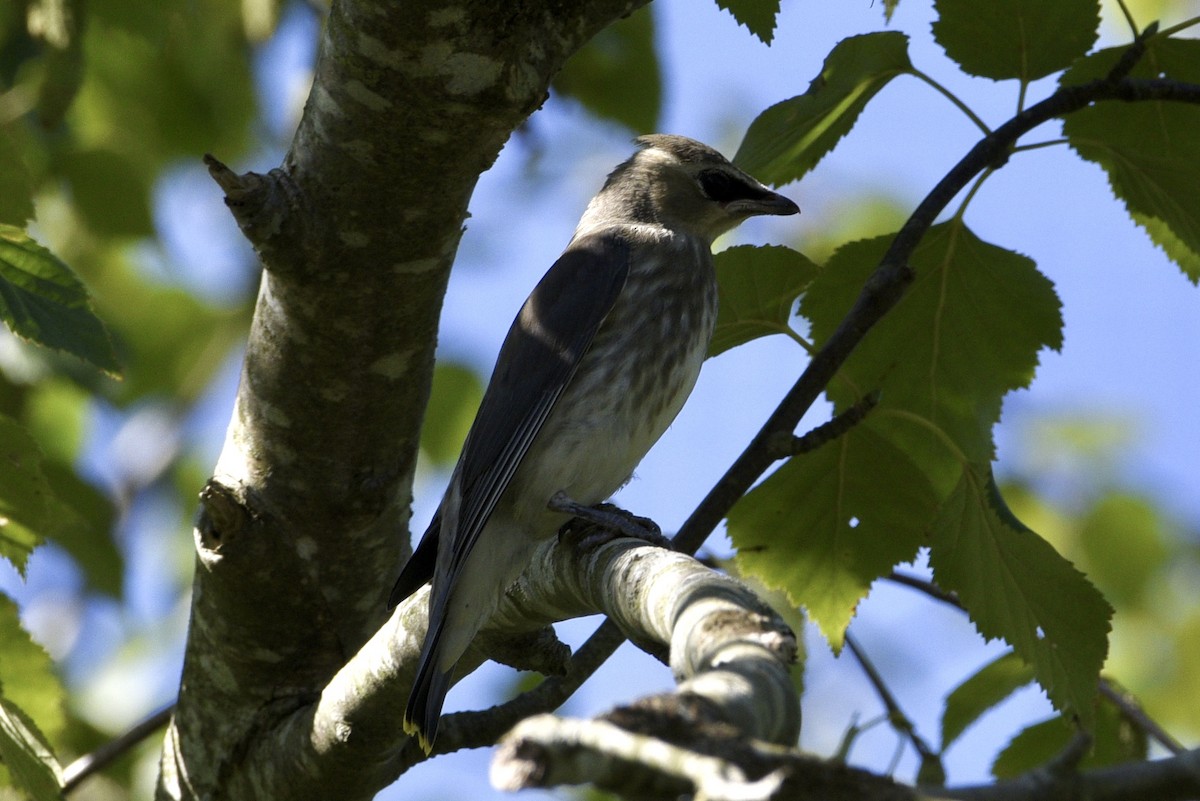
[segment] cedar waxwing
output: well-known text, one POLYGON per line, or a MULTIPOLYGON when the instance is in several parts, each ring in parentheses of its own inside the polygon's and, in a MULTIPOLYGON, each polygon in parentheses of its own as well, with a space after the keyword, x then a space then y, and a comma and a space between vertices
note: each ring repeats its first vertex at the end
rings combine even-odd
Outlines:
POLYGON ((555 534, 571 515, 548 507, 554 495, 584 507, 600 503, 627 482, 641 459, 674 419, 696 382, 715 324, 718 297, 711 248, 714 239, 751 216, 798 214, 797 204, 762 185, 704 144, 672 134, 639 137, 640 150, 614 170, 587 208, 567 248, 534 289, 511 326, 441 505, 389 596, 392 607, 432 579, 426 638, 404 718, 404 731, 416 734, 427 753, 431 749, 454 667, 540 542, 555 534))

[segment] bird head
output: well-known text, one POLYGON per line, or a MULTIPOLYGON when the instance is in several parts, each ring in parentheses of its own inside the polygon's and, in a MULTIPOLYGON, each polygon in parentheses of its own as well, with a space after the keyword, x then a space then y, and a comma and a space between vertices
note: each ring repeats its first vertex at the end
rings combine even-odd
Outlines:
POLYGON ((797 214, 800 210, 793 201, 773 191, 731 163, 716 150, 697 141, 677 135, 655 134, 640 137, 636 140, 640 148, 633 156, 614 170, 589 211, 596 211, 609 222, 624 221, 657 224, 697 236, 710 243, 751 216, 797 214))

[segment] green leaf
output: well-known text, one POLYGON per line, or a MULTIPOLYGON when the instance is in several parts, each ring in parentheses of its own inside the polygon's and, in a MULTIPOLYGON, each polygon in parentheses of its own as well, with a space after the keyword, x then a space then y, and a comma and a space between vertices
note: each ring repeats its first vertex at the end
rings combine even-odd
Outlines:
POLYGON ((935 39, 966 73, 997 80, 1014 79, 1029 82, 1066 68, 1089 51, 1096 41, 1100 19, 1100 3, 1096 0, 992 0, 982 3, 971 0, 937 0, 935 6, 939 16, 932 26, 935 39))
POLYGON ((110 325, 119 355, 126 367, 119 385, 105 387, 106 395, 120 403, 139 400, 156 393, 166 394, 185 404, 205 392, 214 373, 227 362, 231 353, 244 344, 252 306, 248 303, 234 308, 215 308, 184 289, 146 280, 144 274, 129 256, 128 249, 109 249, 89 262, 87 279, 95 294, 97 310, 110 325))
MULTIPOLYGON (((1200 107, 1186 103, 1150 102, 1126 103, 1098 103, 1067 116, 1062 127, 1072 147, 1083 158, 1098 164, 1106 171, 1113 194, 1123 202, 1131 216, 1195 284, 1200 281, 1200 139, 1194 135, 1200 128, 1200 107)), ((1131 73, 1131 77, 1175 79, 1195 83, 1200 81, 1200 41, 1192 39, 1154 38, 1149 41, 1147 51, 1131 73)), ((1062 77, 1063 86, 1078 84, 1104 76, 1115 64, 1125 48, 1113 48, 1099 52, 1078 63, 1062 77)))
POLYGON ((247 38, 256 43, 264 42, 276 31, 279 21, 281 0, 242 0, 242 14, 247 38))
POLYGON ((63 262, 20 230, 10 226, 0 226, 0 318, 19 336, 42 345, 69 353, 111 374, 118 374, 119 368, 109 338, 100 321, 91 311, 88 293, 78 278, 63 262))
POLYGON ((777 22, 777 17, 780 10, 780 0, 716 0, 718 7, 729 11, 739 23, 743 25, 768 46, 772 41, 777 22))
MULTIPOLYGON (((944 512, 945 503, 971 475, 972 461, 988 463, 993 451, 991 433, 1005 392, 1030 382, 1041 346, 1061 344, 1061 318, 1053 288, 1028 259, 983 242, 958 222, 934 226, 909 261, 917 276, 908 294, 859 346, 826 392, 840 412, 874 389, 881 392, 881 401, 867 419, 835 442, 790 461, 745 498, 730 514, 729 529, 744 569, 757 575, 769 586, 786 589, 794 603, 804 604, 834 646, 872 580, 915 553, 936 521, 951 527, 955 519, 944 512)), ((835 330, 891 241, 890 235, 847 245, 837 251, 803 296, 800 309, 812 322, 813 337, 819 345, 835 330)), ((988 511, 987 498, 979 496, 973 508, 956 510, 962 516, 988 511)))
POLYGON ((996 758, 992 766, 992 773, 997 778, 1013 778, 1036 768, 1057 756, 1070 742, 1073 732, 1072 726, 1061 717, 1057 716, 1027 727, 1015 736, 996 758))
POLYGON ((661 108, 662 82, 655 44, 654 17, 648 6, 602 30, 570 59, 552 83, 556 91, 575 98, 598 117, 615 121, 639 133, 656 132, 661 108))
POLYGON ((37 112, 42 127, 48 130, 57 127, 63 120, 82 83, 84 70, 82 43, 82 29, 84 18, 81 0, 43 0, 32 4, 28 18, 30 32, 42 40, 44 51, 43 75, 38 95, 37 112))
POLYGON ((128 5, 124 3, 96 4, 98 13, 91 16, 84 38, 89 72, 72 109, 71 122, 80 142, 90 147, 106 147, 140 160, 143 168, 156 168, 169 158, 215 152, 229 159, 245 151, 254 117, 255 97, 249 62, 252 49, 247 45, 239 3, 204 3, 202 13, 191 3, 164 0, 137 3, 137 9, 97 7, 128 5), (146 18, 145 23, 128 23, 138 14, 146 18))
POLYGON ((149 187, 130 160, 112 150, 94 149, 68 154, 61 164, 63 176, 70 182, 72 198, 81 215, 96 233, 113 236, 148 236, 156 232, 150 208, 149 187))
POLYGON ((113 539, 113 526, 117 515, 112 499, 81 478, 66 464, 48 460, 43 463, 42 468, 54 497, 58 502, 48 534, 49 538, 68 552, 82 571, 88 588, 116 599, 122 598, 124 582, 124 563, 122 554, 113 539))
POLYGON ((768 587, 785 591, 794 605, 804 605, 836 651, 841 647, 844 631, 873 580, 896 564, 913 558, 922 543, 926 523, 935 515, 940 498, 921 469, 904 450, 876 432, 874 415, 841 437, 808 454, 791 459, 737 503, 729 515, 727 527, 736 549, 739 569, 756 576, 768 587))
POLYGON ((457 459, 483 396, 484 386, 479 376, 467 366, 451 362, 439 362, 435 368, 430 397, 421 434, 421 447, 436 465, 446 467, 453 465, 457 459))
POLYGON ((945 506, 930 536, 930 561, 939 586, 957 592, 976 627, 987 638, 1004 638, 1034 670, 1035 676, 1057 709, 1074 713, 1090 729, 1099 673, 1107 653, 1112 608, 1084 575, 1049 544, 1013 516, 1000 497, 987 465, 968 470, 945 506))
POLYGON ((913 70, 907 52, 908 38, 899 32, 881 32, 847 38, 839 43, 826 59, 820 73, 811 83, 807 92, 768 108, 752 123, 734 159, 736 164, 759 179, 775 185, 781 185, 800 178, 815 166, 852 127, 869 100, 894 77, 913 70))
POLYGON ((789 324, 798 297, 821 269, 801 253, 782 246, 755 246, 745 245, 726 249, 715 255, 716 269, 720 290, 720 304, 716 327, 709 351, 710 357, 762 336, 791 332, 789 324))
POLYGON ((8 559, 23 573, 29 554, 42 543, 47 530, 51 526, 50 512, 52 500, 49 488, 41 469, 41 455, 34 441, 25 430, 10 418, 0 415, 0 555, 8 559))
POLYGON ((1008 651, 983 667, 963 682, 947 696, 941 722, 942 734, 941 752, 947 751, 963 732, 984 714, 1005 700, 1017 690, 1035 680, 1031 667, 1012 651, 1008 651))
MULTIPOLYGON (((1061 717, 1055 717, 1028 727, 1018 734, 1001 752, 993 763, 992 772, 998 778, 1015 778, 1044 765, 1059 755, 1068 745, 1076 730, 1068 721, 1061 717)), ((1078 765, 1079 770, 1084 771, 1136 761, 1145 760, 1148 752, 1148 741, 1144 730, 1126 719, 1114 704, 1106 700, 1097 705, 1092 747, 1078 765)))
POLYGON ((1083 519, 1079 532, 1079 541, 1089 572, 1108 597, 1120 608, 1145 608, 1154 604, 1162 569, 1169 564, 1170 550, 1165 532, 1166 524, 1155 504, 1142 497, 1114 493, 1099 500, 1083 519))
POLYGON ((28 170, 21 156, 20 150, 8 132, 0 130, 0 224, 8 224, 23 227, 27 221, 34 216, 34 207, 32 197, 32 181, 28 170))
POLYGON ((34 801, 61 801, 62 770, 52 750, 27 716, 15 704, 0 696, 0 756, 16 787, 34 801))
MULTIPOLYGON (((991 429, 999 417, 1002 395, 1031 382, 1041 347, 1061 348, 1061 307, 1051 284, 1028 258, 980 240, 963 223, 951 221, 932 227, 909 260, 916 279, 902 301, 869 333, 845 364, 840 378, 827 390, 840 411, 873 389, 882 391, 882 407, 904 410, 927 422, 926 443, 907 441, 911 456, 918 459, 955 460, 952 466, 925 465, 926 473, 939 474, 952 467, 957 475, 964 462, 989 462, 993 452, 991 429), (946 449, 947 436, 958 453, 946 449)), ((834 254, 801 300, 800 312, 812 321, 812 335, 818 346, 833 333, 890 244, 891 234, 845 245, 834 254)))
POLYGON ((65 691, 55 672, 50 658, 20 625, 17 607, 9 598, 0 595, 0 655, 0 684, 4 697, 20 707, 52 741, 61 737, 67 728, 63 706, 65 691))
POLYGON ((65 463, 71 463, 79 456, 87 434, 91 396, 74 382, 64 378, 48 376, 28 388, 24 403, 23 422, 45 457, 65 463))

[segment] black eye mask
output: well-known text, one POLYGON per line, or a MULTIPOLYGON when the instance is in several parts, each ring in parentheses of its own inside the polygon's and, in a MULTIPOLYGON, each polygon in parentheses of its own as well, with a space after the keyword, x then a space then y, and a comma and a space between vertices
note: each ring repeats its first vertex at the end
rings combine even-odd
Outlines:
POLYGON ((770 193, 748 184, 720 170, 703 170, 698 174, 697 178, 703 192, 712 200, 723 203, 741 199, 753 200, 766 198, 770 193))

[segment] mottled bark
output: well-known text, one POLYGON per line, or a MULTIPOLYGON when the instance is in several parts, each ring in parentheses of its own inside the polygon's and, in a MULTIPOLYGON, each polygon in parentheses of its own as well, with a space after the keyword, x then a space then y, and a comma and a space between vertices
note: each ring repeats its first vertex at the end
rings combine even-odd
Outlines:
MULTIPOLYGON (((429 389, 441 302, 474 185, 513 131, 546 97, 550 80, 569 56, 604 26, 644 4, 645 0, 600 0, 596 2, 376 2, 334 1, 323 32, 314 82, 296 137, 283 164, 266 175, 235 176, 212 158, 209 167, 265 267, 234 414, 221 457, 203 497, 196 533, 198 556, 188 645, 178 707, 166 739, 159 798, 257 797, 292 798, 297 784, 252 787, 237 779, 286 723, 313 705, 328 681, 386 620, 385 596, 406 553, 411 486, 422 416, 429 389)), ((296 764, 299 754, 273 753, 281 769, 276 778, 301 769, 313 797, 368 798, 387 777, 329 760, 296 764)))

